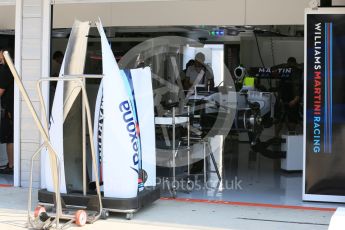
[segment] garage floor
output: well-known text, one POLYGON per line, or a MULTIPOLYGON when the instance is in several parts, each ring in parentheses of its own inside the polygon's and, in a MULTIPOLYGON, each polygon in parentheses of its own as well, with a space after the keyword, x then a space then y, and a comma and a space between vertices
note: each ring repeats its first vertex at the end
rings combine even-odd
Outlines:
MULTIPOLYGON (((268 230, 283 229, 306 230, 325 230, 327 229, 334 210, 299 210, 279 208, 255 207, 251 207, 234 205, 212 204, 166 200, 159 200, 136 213, 131 221, 126 220, 124 214, 113 214, 106 220, 100 220, 91 225, 87 225, 82 229, 132 229, 153 230, 166 229, 170 230, 175 229, 183 230, 198 229, 229 229, 246 230, 263 229, 268 230)), ((0 229, 13 230, 19 230, 24 228, 26 221, 26 211, 28 190, 21 188, 0 188, 0 229)), ((32 207, 36 207, 37 196, 37 192, 34 190, 32 207)), ((72 229, 80 229, 80 227, 72 226, 72 229)))
POLYGON ((8 175, 0 174, 0 185, 2 184, 9 185, 13 185, 13 175, 8 175))
MULTIPOLYGON (((326 203, 306 202, 302 202, 302 172, 287 172, 280 169, 280 161, 266 158, 259 154, 251 151, 249 143, 243 142, 236 140, 226 140, 224 146, 224 151, 222 161, 219 165, 223 178, 220 183, 215 173, 209 173, 207 184, 203 184, 203 177, 194 178, 191 187, 191 191, 188 193, 186 182, 179 183, 179 188, 177 194, 178 198, 224 201, 257 203, 279 205, 319 207, 337 207, 337 204, 326 203)), ((168 183, 162 182, 164 197, 171 197, 169 190, 168 183)))
MULTIPOLYGON (((0 185, 13 185, 13 175, 9 175, 1 174, 0 172, 0 185)), ((7 162, 6 148, 6 144, 0 144, 0 165, 6 165, 8 161, 7 162)))

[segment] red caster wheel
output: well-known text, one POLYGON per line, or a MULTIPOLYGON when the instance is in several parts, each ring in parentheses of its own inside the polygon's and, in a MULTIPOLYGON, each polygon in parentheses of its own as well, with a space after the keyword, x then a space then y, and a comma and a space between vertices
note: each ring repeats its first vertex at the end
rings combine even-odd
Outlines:
POLYGON ((75 214, 75 221, 76 225, 80 226, 84 226, 86 223, 87 219, 87 215, 85 211, 83 210, 78 210, 75 214))
POLYGON ((39 217, 40 214, 44 212, 46 212, 46 211, 45 207, 41 206, 37 206, 34 211, 34 216, 35 218, 39 217))

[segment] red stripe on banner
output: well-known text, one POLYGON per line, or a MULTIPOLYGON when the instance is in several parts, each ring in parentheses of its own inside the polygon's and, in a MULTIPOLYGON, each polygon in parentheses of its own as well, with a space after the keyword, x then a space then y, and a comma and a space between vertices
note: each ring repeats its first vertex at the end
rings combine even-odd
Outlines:
POLYGON ((104 181, 103 180, 103 162, 102 164, 103 160, 100 165, 100 182, 104 181))
POLYGON ((301 210, 318 211, 323 211, 332 212, 336 211, 336 208, 330 208, 310 207, 299 206, 285 205, 279 205, 260 203, 240 202, 225 201, 217 200, 210 200, 198 199, 178 198, 162 198, 159 200, 167 200, 181 202, 201 203, 216 204, 228 205, 237 206, 258 207, 266 208, 285 209, 301 210))
POLYGON ((331 103, 330 98, 330 90, 331 92, 330 79, 331 76, 330 71, 331 66, 330 61, 330 55, 331 51, 330 50, 331 48, 330 43, 331 39, 330 23, 327 28, 328 37, 327 46, 328 46, 327 51, 328 49, 327 58, 327 67, 328 65, 327 72, 328 77, 327 79, 328 83, 327 84, 328 89, 327 96, 328 108, 327 106, 328 112, 328 117, 327 121, 328 125, 327 124, 328 129, 327 132, 327 136, 329 140, 328 141, 328 150, 330 153, 330 142, 331 144, 330 135, 330 125, 331 127, 330 120, 330 113, 331 115, 330 109, 331 105, 329 104, 331 103))
POLYGON ((12 187, 14 185, 8 184, 0 184, 0 187, 12 187))

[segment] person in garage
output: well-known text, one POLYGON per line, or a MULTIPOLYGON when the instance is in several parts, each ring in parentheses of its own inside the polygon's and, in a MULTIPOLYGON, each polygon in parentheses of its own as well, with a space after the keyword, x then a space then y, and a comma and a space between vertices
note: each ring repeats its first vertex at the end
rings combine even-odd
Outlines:
POLYGON ((193 66, 195 62, 194 59, 190 59, 186 64, 186 68, 180 73, 181 83, 183 87, 183 90, 187 91, 191 85, 190 84, 189 79, 186 78, 186 74, 189 67, 193 66))
POLYGON ((303 70, 294 57, 289 57, 286 64, 279 65, 274 67, 272 67, 272 71, 276 71, 280 68, 291 68, 292 71, 289 77, 282 77, 278 88, 279 110, 278 123, 276 127, 275 134, 278 137, 285 123, 289 132, 297 132, 297 125, 300 120, 300 116, 299 111, 302 94, 301 80, 303 75, 303 70))
POLYGON ((0 137, 0 143, 6 144, 6 148, 8 160, 8 163, 0 168, 0 173, 5 174, 13 174, 13 165, 14 161, 13 156, 13 114, 14 92, 14 80, 12 75, 5 61, 3 54, 3 50, 11 50, 9 49, 0 49, 0 85, 1 107, 1 114, 0 137))
POLYGON ((193 65, 189 66, 186 72, 186 78, 189 82, 189 89, 193 90, 194 86, 199 85, 204 85, 207 90, 212 90, 214 87, 214 78, 212 69, 206 64, 205 63, 205 56, 202 52, 198 52, 195 56, 194 63, 193 65))
POLYGON ((64 56, 62 52, 61 51, 58 51, 54 52, 52 61, 51 66, 51 76, 54 77, 58 77, 60 72, 61 67, 63 60, 63 56, 64 56))

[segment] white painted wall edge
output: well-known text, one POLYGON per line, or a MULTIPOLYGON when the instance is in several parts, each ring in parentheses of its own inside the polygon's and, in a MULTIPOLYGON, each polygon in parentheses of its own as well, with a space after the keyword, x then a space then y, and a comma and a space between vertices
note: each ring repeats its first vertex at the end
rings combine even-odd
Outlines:
MULTIPOLYGON (((20 151, 21 153, 20 129, 21 121, 20 123, 21 109, 21 98, 19 90, 15 84, 14 89, 14 146, 14 186, 19 187, 21 184, 21 179, 20 175, 21 169, 21 156, 20 151)), ((16 0, 15 31, 15 65, 20 76, 21 74, 21 70, 22 62, 21 64, 22 50, 22 27, 23 22, 22 17, 23 13, 22 8, 23 10, 22 0, 16 0)))
MULTIPOLYGON (((41 77, 46 78, 50 77, 50 69, 51 37, 51 5, 49 1, 44 1, 43 3, 42 18, 42 37, 41 70, 41 77)), ((49 82, 45 81, 44 83, 43 81, 41 88, 43 97, 45 101, 45 111, 40 111, 41 113, 41 117, 45 116, 44 115, 44 112, 49 110, 49 82)), ((41 188, 45 188, 46 187, 45 180, 45 176, 41 174, 40 176, 41 188)), ((41 172, 45 171, 44 170, 44 166, 41 162, 40 164, 41 172)), ((43 140, 41 137, 41 144, 43 144, 43 140)))

